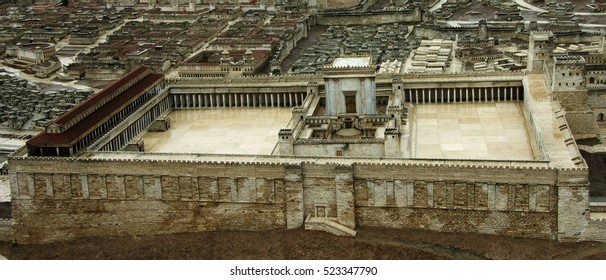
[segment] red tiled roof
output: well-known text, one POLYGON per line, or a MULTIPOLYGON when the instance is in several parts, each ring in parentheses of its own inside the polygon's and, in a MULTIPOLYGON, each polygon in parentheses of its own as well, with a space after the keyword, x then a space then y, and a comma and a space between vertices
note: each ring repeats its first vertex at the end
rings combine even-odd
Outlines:
POLYGON ((145 71, 150 68, 143 66, 141 66, 127 74, 109 85, 102 90, 95 94, 90 97, 67 112, 60 116, 56 118, 53 122, 61 125, 68 123, 79 115, 87 110, 111 94, 132 79, 145 71))
MULTIPOLYGON (((90 129, 97 126, 108 117, 114 115, 120 107, 127 104, 137 98, 142 92, 146 88, 161 80, 165 76, 162 74, 153 73, 148 75, 116 97, 111 100, 102 106, 93 113, 83 119, 62 133, 56 134, 42 132, 26 142, 28 146, 48 147, 69 146, 73 145, 83 137, 85 132, 90 129)), ((109 88, 116 85, 115 83, 105 88, 102 92, 109 88)), ((127 82, 120 78, 122 82, 117 84, 120 85, 127 82)), ((89 98, 86 102, 92 99, 89 98)))

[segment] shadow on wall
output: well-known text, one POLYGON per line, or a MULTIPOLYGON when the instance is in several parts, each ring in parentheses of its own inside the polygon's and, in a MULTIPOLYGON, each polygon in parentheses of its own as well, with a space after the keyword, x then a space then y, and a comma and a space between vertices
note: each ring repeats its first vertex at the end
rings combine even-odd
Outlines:
POLYGON ((581 154, 586 161, 589 168, 590 196, 595 197, 606 197, 606 173, 603 171, 606 170, 606 153, 590 153, 580 150, 581 154))

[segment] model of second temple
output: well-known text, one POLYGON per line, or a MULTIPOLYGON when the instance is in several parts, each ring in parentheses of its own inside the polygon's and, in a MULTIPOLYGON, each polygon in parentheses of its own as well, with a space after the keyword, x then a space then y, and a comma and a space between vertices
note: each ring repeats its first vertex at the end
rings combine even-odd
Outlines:
POLYGON ((403 157, 406 149, 402 149, 400 145, 406 145, 406 114, 407 108, 403 107, 400 96, 400 91, 389 90, 378 94, 375 82, 375 68, 370 57, 338 57, 331 64, 324 67, 322 71, 325 83, 324 92, 319 92, 319 86, 308 85, 308 93, 311 97, 302 106, 293 108, 293 117, 288 127, 279 132, 279 148, 277 152, 281 155, 321 155, 370 157, 368 156, 403 157))

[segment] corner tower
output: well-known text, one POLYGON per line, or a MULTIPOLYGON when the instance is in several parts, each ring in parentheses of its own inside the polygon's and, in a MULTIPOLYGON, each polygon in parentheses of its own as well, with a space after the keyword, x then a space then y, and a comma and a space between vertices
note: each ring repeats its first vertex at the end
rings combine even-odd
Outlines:
POLYGON ((581 56, 558 56, 553 59, 551 82, 551 89, 554 99, 560 102, 561 106, 566 112, 566 119, 572 133, 576 139, 592 138, 597 136, 598 128, 591 109, 587 102, 588 97, 588 93, 585 81, 585 70, 586 60, 581 56))
POLYGON ((545 63, 550 60, 553 56, 553 50, 554 46, 553 39, 553 33, 549 31, 530 31, 529 42, 528 55, 527 70, 534 73, 538 73, 543 72, 543 68, 545 63))

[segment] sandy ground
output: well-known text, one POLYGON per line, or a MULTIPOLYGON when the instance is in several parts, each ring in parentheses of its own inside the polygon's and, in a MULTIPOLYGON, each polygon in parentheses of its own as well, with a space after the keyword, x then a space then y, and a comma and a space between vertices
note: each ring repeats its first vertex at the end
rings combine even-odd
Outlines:
POLYGON ((339 237, 322 232, 298 230, 290 230, 255 232, 224 231, 137 237, 133 236, 93 238, 39 245, 15 245, 5 242, 0 242, 0 254, 10 259, 228 259, 359 259, 606 259, 606 244, 592 242, 572 243, 560 243, 548 240, 525 239, 476 234, 439 233, 419 230, 404 230, 369 228, 359 228, 357 237, 339 237))

